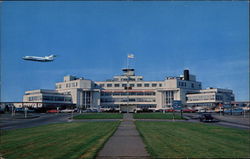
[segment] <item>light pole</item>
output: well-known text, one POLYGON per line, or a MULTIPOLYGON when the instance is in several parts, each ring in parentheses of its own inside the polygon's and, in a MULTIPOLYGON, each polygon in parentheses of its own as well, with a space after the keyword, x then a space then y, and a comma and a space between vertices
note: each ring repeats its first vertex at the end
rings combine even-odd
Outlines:
POLYGON ((15 108, 13 104, 12 109, 12 116, 15 116, 15 108))
POLYGON ((27 118, 27 106, 26 108, 25 106, 24 111, 25 118, 27 118))

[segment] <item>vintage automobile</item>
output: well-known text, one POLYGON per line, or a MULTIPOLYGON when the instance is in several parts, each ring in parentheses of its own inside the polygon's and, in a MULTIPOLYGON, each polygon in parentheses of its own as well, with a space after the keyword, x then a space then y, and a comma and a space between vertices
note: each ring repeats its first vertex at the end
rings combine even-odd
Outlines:
POLYGON ((59 113, 59 110, 55 109, 51 109, 53 110, 47 110, 47 113, 59 113))
POLYGON ((201 122, 215 122, 219 121, 217 120, 209 113, 204 113, 200 114, 199 118, 201 122))

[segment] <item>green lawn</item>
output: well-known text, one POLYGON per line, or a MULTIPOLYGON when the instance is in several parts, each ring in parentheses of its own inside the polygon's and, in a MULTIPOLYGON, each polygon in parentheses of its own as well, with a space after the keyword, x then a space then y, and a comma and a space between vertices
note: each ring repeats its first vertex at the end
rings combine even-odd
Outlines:
MULTIPOLYGON (((133 114, 133 117, 136 119, 173 119, 173 113, 136 113, 138 114, 133 114)), ((182 119, 181 116, 175 113, 174 115, 174 119, 182 119)))
POLYGON ((123 117, 123 115, 118 113, 87 113, 79 115, 72 117, 75 119, 122 119, 123 117))
POLYGON ((250 157, 250 133, 248 130, 244 130, 225 128, 217 126, 213 126, 208 124, 196 123, 172 122, 152 122, 136 121, 136 125, 146 145, 148 151, 153 158, 203 158, 207 157, 212 158, 229 158, 250 157))
POLYGON ((53 124, 31 128, 20 129, 14 130, 1 131, 1 140, 0 153, 4 158, 13 159, 56 159, 75 159, 90 158, 94 158, 99 149, 102 147, 105 142, 114 132, 118 126, 120 122, 82 122, 80 123, 69 123, 53 124))

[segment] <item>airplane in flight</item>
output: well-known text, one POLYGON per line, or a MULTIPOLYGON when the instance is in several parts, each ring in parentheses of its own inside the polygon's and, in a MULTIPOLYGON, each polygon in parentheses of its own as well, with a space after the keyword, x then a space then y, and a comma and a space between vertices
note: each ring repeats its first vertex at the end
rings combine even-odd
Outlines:
POLYGON ((51 55, 49 56, 42 57, 32 56, 27 56, 21 57, 25 60, 33 61, 44 62, 51 62, 55 59, 53 58, 57 56, 55 55, 51 55))

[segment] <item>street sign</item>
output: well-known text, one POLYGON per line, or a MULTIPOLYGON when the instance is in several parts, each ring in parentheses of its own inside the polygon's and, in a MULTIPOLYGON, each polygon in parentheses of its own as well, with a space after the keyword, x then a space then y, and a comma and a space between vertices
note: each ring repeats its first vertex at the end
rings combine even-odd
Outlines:
POLYGON ((174 100, 172 103, 173 110, 174 109, 178 109, 176 110, 180 109, 179 110, 182 108, 182 104, 180 100, 174 100))

